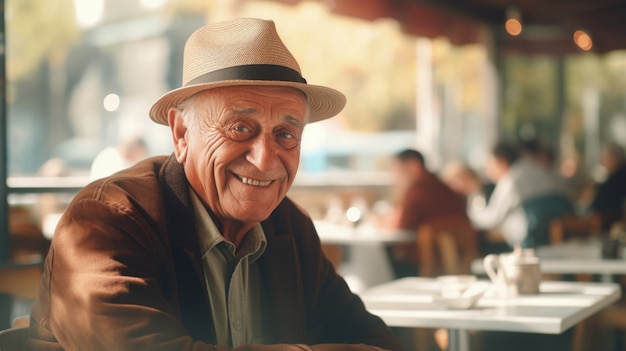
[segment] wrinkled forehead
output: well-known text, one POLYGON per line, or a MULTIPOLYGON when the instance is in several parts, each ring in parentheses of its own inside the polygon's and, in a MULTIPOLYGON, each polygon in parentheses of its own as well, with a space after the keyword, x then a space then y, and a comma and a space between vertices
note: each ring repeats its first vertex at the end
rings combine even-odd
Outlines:
POLYGON ((219 99, 226 101, 233 101, 229 99, 240 96, 246 92, 254 93, 258 94, 260 99, 262 99, 265 92, 277 92, 285 95, 285 97, 291 94, 296 102, 297 97, 301 97, 305 107, 304 123, 308 123, 310 115, 310 106, 308 102, 306 94, 302 91, 296 88, 284 86, 266 86, 244 85, 236 86, 231 86, 219 87, 203 90, 194 94, 181 102, 178 106, 179 109, 184 109, 192 105, 213 102, 219 99))

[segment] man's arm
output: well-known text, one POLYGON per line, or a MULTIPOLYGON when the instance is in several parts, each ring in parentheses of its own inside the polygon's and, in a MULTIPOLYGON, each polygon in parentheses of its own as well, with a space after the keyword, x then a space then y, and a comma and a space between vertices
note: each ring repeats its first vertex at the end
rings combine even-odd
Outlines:
POLYGON ((35 350, 45 349, 46 341, 58 342, 64 350, 211 350, 224 349, 192 339, 180 322, 176 306, 172 301, 171 288, 168 284, 167 260, 171 259, 169 254, 153 233, 154 228, 130 209, 93 200, 83 200, 69 207, 57 230, 46 264, 40 298, 33 312, 34 336, 31 347, 35 350))
POLYGON ((509 178, 501 180, 496 186, 485 208, 476 208, 470 207, 468 210, 468 215, 474 226, 479 229, 489 230, 498 228, 504 221, 508 212, 520 204, 519 197, 514 188, 513 181, 509 178))

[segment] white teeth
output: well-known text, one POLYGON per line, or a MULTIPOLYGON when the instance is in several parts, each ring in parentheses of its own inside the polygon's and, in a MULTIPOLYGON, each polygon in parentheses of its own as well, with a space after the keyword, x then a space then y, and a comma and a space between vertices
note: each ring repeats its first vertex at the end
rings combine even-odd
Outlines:
POLYGON ((272 182, 270 181, 261 181, 248 178, 244 177, 240 177, 241 181, 246 184, 248 185, 257 186, 267 186, 272 182))

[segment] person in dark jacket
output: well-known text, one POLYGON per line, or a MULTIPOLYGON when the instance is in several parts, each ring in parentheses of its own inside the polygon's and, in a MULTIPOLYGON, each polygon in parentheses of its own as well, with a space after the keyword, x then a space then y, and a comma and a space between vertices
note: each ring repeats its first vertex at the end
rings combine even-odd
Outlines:
POLYGON ((607 173, 607 178, 601 183, 597 185, 594 197, 590 205, 590 210, 596 212, 601 216, 604 229, 609 230, 614 223, 623 219, 626 201, 626 159, 624 149, 617 143, 612 142, 604 144, 601 151, 601 163, 607 173))
POLYGON ((286 196, 297 172, 304 125, 334 116, 344 107, 345 97, 334 89, 306 84, 298 65, 280 39, 271 20, 241 19, 204 26, 192 34, 185 45, 182 87, 164 94, 150 109, 151 119, 170 128, 175 151, 171 156, 157 156, 92 183, 77 194, 59 221, 45 265, 39 296, 31 314, 29 346, 31 350, 252 350, 400 350, 399 341, 381 319, 367 312, 361 300, 353 294, 322 253, 320 242, 310 217, 286 196))

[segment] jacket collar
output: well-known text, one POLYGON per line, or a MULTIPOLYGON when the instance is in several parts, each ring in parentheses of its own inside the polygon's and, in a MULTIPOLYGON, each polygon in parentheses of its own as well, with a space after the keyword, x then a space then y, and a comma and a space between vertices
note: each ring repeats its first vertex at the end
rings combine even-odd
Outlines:
POLYGON ((183 167, 172 155, 166 160, 161 169, 159 176, 165 204, 167 217, 167 234, 175 267, 179 306, 182 322, 191 335, 196 339, 203 340, 208 343, 215 342, 215 331, 201 263, 198 236, 195 229, 188 184, 183 167))

